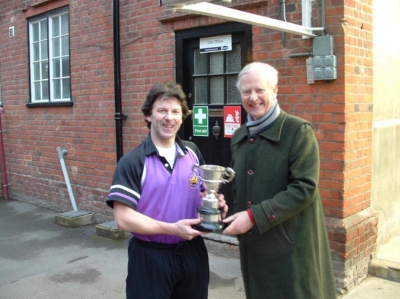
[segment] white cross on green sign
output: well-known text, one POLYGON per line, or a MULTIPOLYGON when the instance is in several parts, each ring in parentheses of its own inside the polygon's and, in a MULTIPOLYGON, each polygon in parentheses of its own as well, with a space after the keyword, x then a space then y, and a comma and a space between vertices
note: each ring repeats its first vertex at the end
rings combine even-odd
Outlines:
POLYGON ((194 106, 193 109, 193 136, 197 136, 208 137, 208 110, 208 106, 194 106))

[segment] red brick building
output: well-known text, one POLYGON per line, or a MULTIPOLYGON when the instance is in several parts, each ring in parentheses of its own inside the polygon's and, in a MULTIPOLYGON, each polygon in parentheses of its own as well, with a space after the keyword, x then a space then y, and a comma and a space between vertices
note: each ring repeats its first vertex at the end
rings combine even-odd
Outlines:
MULTIPOLYGON (((0 2, 1 45, 0 59, 1 100, 5 112, 1 114, 5 163, 2 177, 8 184, 1 189, 8 198, 42 205, 64 211, 70 209, 70 200, 57 154, 57 146, 68 151, 65 160, 78 208, 95 213, 97 221, 111 220, 112 212, 105 204, 115 165, 120 156, 139 144, 148 133, 139 107, 150 87, 157 82, 176 81, 182 84, 192 106, 203 105, 209 108, 209 137, 194 136, 192 119, 183 125, 182 136, 198 143, 209 164, 229 164, 229 138, 224 138, 223 130, 217 138, 211 133, 216 122, 224 130, 224 106, 240 106, 240 100, 234 88, 235 78, 243 65, 252 61, 265 61, 280 70, 278 99, 283 109, 312 122, 320 145, 321 167, 320 188, 329 231, 338 289, 343 292, 350 289, 366 277, 371 256, 377 245, 377 215, 371 208, 373 89, 373 23, 372 0, 329 0, 311 1, 311 26, 326 28, 315 34, 332 38, 332 53, 321 53, 336 58, 334 78, 312 80, 307 72, 306 60, 316 50, 315 39, 270 28, 185 12, 153 0, 136 1, 132 0, 22 0, 0 2), (232 50, 201 54, 199 41, 226 35, 231 42, 232 50)), ((302 24, 302 0, 290 0, 283 4, 278 0, 263 1, 233 0, 232 3, 217 2, 213 3, 254 14, 297 24, 302 24)), ((323 42, 322 51, 330 51, 330 43, 323 42)))

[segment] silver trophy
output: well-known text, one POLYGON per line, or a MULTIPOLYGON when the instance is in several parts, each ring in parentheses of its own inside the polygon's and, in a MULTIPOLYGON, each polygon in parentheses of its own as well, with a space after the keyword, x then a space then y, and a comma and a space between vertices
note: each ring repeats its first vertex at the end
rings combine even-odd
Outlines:
POLYGON ((196 208, 202 221, 200 224, 194 226, 195 229, 200 231, 215 232, 221 232, 224 226, 222 220, 221 210, 218 209, 218 199, 216 195, 221 184, 225 184, 231 182, 235 175, 234 169, 213 165, 193 165, 192 169, 194 177, 198 180, 207 191, 207 195, 202 198, 202 205, 196 208))

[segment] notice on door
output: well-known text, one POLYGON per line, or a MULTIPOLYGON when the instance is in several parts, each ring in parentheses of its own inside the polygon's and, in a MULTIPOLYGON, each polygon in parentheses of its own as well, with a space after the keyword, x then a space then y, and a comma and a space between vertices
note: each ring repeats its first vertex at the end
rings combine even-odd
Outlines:
POLYGON ((205 137, 209 137, 208 131, 209 131, 208 110, 208 106, 193 106, 193 136, 205 137))
POLYGON ((224 35, 222 36, 217 36, 204 38, 200 38, 200 53, 218 52, 225 51, 231 51, 232 49, 232 36, 230 35, 224 35))
POLYGON ((224 109, 224 137, 227 138, 231 138, 235 130, 239 128, 241 125, 241 106, 225 106, 224 109))

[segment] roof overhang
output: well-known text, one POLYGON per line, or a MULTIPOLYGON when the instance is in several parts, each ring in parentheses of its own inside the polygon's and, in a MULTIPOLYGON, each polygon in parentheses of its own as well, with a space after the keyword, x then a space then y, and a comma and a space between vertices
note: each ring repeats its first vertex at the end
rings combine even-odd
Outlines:
POLYGON ((235 9, 206 2, 199 2, 201 3, 185 4, 177 7, 178 10, 201 15, 218 18, 263 27, 280 31, 305 36, 312 37, 316 36, 312 31, 321 31, 325 28, 312 28, 299 25, 274 19, 258 15, 235 9))
POLYGON ((186 12, 201 15, 219 18, 232 21, 244 23, 267 28, 289 33, 310 37, 314 37, 317 35, 312 32, 314 31, 323 31, 325 28, 315 28, 303 26, 258 15, 223 6, 214 4, 207 2, 197 2, 200 0, 189 1, 184 2, 175 0, 169 0, 174 2, 175 9, 186 12))

